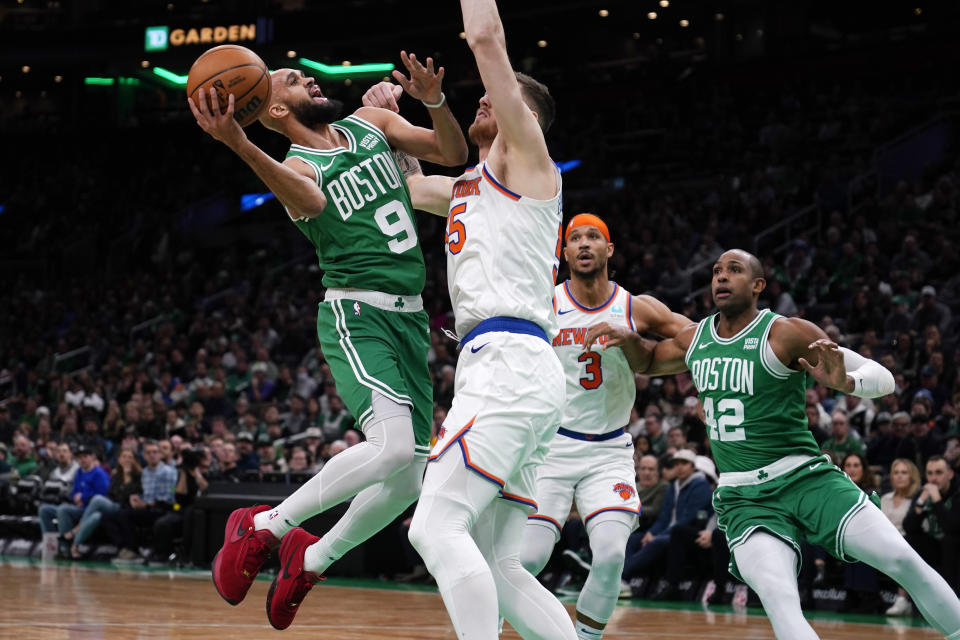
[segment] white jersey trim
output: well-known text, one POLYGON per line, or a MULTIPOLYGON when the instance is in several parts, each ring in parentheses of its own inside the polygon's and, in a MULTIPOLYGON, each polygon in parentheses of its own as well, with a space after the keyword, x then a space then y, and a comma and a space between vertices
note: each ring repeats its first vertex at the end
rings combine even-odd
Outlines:
POLYGON ((754 319, 746 326, 730 338, 722 338, 716 333, 714 319, 719 317, 719 314, 715 314, 708 319, 710 327, 711 335, 718 344, 730 344, 738 340, 755 327, 768 312, 767 310, 760 310, 754 319))

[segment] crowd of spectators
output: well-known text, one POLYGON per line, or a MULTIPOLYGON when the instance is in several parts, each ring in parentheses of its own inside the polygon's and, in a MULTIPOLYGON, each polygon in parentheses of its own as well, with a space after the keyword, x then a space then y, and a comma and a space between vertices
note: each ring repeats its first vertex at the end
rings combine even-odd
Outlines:
MULTIPOLYGON (((7 225, 22 238, 14 257, 53 259, 50 267, 14 273, 0 297, 0 474, 8 487, 32 475, 62 483, 65 492, 39 512, 43 532, 56 535, 63 557, 82 558, 96 535, 112 543, 121 559, 142 561, 143 529, 152 531, 149 558, 166 562, 189 538, 191 505, 208 484, 314 474, 332 456, 363 439, 344 406, 315 337, 316 303, 322 296, 319 275, 308 259, 284 264, 308 248, 290 227, 262 243, 237 234, 228 246, 213 246, 166 221, 167 214, 208 195, 212 176, 225 176, 216 188, 236 195, 255 186, 251 173, 215 143, 199 142, 195 129, 171 123, 103 153, 95 147, 95 133, 74 133, 81 144, 64 146, 63 172, 49 170, 46 153, 20 156, 2 195, 14 216, 7 225), (144 171, 135 164, 115 163, 146 140, 165 171, 144 171), (94 247, 92 264, 74 265, 68 259, 78 238, 94 247), (185 146, 197 151, 182 162, 185 146)), ((695 321, 712 311, 705 266, 729 246, 752 248, 752 238, 767 225, 807 204, 817 203, 824 223, 800 232, 785 251, 759 246, 768 284, 760 304, 817 322, 833 339, 881 362, 896 375, 896 394, 872 401, 842 396, 814 385, 807 392, 807 414, 815 439, 864 490, 883 493, 884 509, 912 544, 956 586, 960 504, 954 475, 960 460, 960 340, 960 261, 956 228, 960 164, 952 154, 922 178, 882 191, 856 177, 867 173, 873 147, 932 114, 944 88, 903 74, 881 86, 781 82, 764 89, 711 79, 678 86, 655 100, 637 103, 569 101, 567 121, 582 123, 576 134, 559 132, 554 154, 589 160, 568 177, 566 211, 593 210, 607 220, 617 245, 611 264, 615 279, 634 293, 652 293, 695 321), (653 149, 618 156, 615 145, 594 144, 610 122, 637 123, 656 133, 653 149)), ((639 492, 644 505, 640 529, 632 540, 624 578, 649 577, 645 593, 657 598, 677 597, 680 579, 691 571, 714 582, 714 601, 727 598, 725 546, 708 500, 716 475, 689 374, 658 378, 637 377, 637 400, 629 429, 636 439, 639 492)), ((425 217, 420 231, 429 274, 424 297, 431 319, 430 369, 435 383, 434 427, 441 425, 452 400, 457 351, 441 329, 452 325, 445 285, 440 221, 425 217)), ((818 550, 805 550, 812 585, 835 579, 854 593, 878 590, 879 579, 860 567, 836 574, 818 550)), ((275 226, 283 225, 280 208, 266 206, 275 226)), ((560 85, 561 106, 572 89, 560 85)))

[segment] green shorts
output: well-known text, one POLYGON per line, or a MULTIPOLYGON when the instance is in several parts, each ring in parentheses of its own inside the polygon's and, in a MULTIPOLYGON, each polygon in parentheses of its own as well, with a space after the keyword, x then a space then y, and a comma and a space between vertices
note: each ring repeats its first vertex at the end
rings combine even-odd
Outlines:
POLYGON ((363 430, 372 416, 372 395, 375 391, 398 403, 408 405, 411 409, 417 455, 429 455, 433 408, 433 388, 427 362, 427 354, 430 347, 428 316, 424 311, 409 312, 384 310, 365 303, 346 299, 320 302, 317 325, 318 337, 326 360, 334 377, 338 393, 363 430))
POLYGON ((845 554, 843 546, 844 531, 852 516, 871 501, 879 508, 879 498, 875 492, 869 497, 843 472, 824 456, 815 458, 784 474, 762 483, 737 486, 719 486, 713 494, 713 505, 718 517, 718 527, 725 533, 731 553, 729 571, 737 579, 742 580, 735 561, 734 550, 758 530, 763 530, 783 540, 793 548, 797 555, 796 569, 799 573, 801 562, 801 540, 821 546, 840 560, 852 562, 845 554))

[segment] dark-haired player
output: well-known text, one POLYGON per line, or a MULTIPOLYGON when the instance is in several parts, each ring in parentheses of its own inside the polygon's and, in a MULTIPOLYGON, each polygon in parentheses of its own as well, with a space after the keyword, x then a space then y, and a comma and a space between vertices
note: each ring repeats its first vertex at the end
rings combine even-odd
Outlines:
POLYGON ((401 55, 411 79, 394 72, 410 94, 426 103, 435 129, 416 128, 395 113, 366 107, 340 120, 341 103, 324 96, 313 78, 290 68, 272 72, 272 98, 260 120, 265 126, 286 136, 292 144, 283 163, 275 161, 249 141, 232 116, 234 96, 225 114, 211 114, 204 99, 189 103, 200 127, 235 151, 257 174, 285 207, 290 219, 316 247, 326 293, 318 312, 317 334, 340 393, 367 439, 333 458, 324 468, 276 508, 262 505, 236 510, 228 519, 223 547, 214 561, 213 580, 221 596, 231 604, 240 603, 271 550, 279 544, 282 570, 270 588, 267 601, 268 619, 280 630, 290 625, 303 597, 329 565, 391 521, 418 497, 429 444, 432 419, 432 388, 426 360, 429 343, 428 319, 420 296, 425 280, 425 269, 409 194, 390 147, 442 164, 457 165, 466 160, 466 142, 441 93, 442 68, 434 74, 431 58, 425 67, 405 53, 401 55), (345 515, 321 540, 297 526, 304 520, 356 495, 345 515))
POLYGON ((884 367, 830 341, 819 327, 801 318, 785 318, 757 307, 757 300, 766 285, 761 264, 755 256, 739 249, 722 253, 713 270, 712 295, 719 312, 651 348, 638 335, 614 326, 590 328, 585 348, 603 334, 609 338, 603 348, 618 346, 628 353, 634 370, 654 376, 690 370, 703 407, 712 451, 721 476, 712 501, 731 550, 730 572, 744 580, 760 597, 778 639, 813 640, 818 637, 802 615, 796 579, 802 540, 821 546, 843 561, 861 561, 889 575, 905 588, 930 624, 951 639, 960 638, 960 602, 945 580, 919 557, 879 509, 875 494, 869 498, 821 452, 807 426, 805 411, 805 372, 824 386, 859 397, 877 397, 894 392, 894 378, 884 367))

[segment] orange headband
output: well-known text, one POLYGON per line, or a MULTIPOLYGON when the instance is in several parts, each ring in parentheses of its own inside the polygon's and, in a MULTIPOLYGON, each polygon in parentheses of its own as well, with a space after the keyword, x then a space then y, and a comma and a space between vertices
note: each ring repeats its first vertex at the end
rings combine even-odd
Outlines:
POLYGON ((568 223, 564 238, 566 241, 574 228, 582 226, 592 226, 597 228, 610 243, 610 235, 606 224, 598 216, 588 213, 581 213, 573 217, 568 223))

